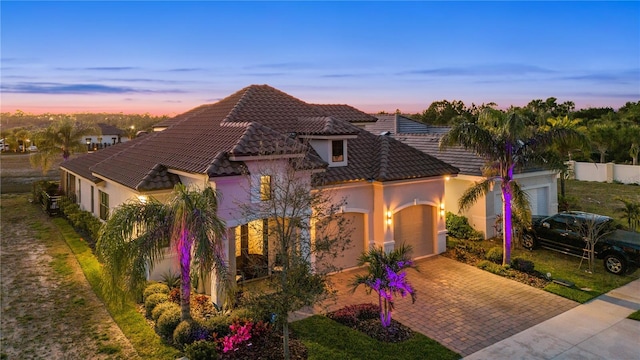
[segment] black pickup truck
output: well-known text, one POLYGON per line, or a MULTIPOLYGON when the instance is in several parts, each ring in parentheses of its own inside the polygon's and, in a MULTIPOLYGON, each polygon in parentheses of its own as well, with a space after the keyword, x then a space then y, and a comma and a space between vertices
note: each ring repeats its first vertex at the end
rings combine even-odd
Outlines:
POLYGON ((635 271, 640 264, 640 233, 616 229, 612 219, 606 216, 582 212, 574 211, 570 212, 562 212, 552 216, 534 216, 532 220, 532 228, 522 234, 521 240, 523 247, 530 249, 542 247, 568 254, 583 257, 586 244, 583 230, 588 222, 595 222, 596 226, 603 234, 594 247, 596 258, 604 260, 604 268, 611 273, 621 275, 635 271))

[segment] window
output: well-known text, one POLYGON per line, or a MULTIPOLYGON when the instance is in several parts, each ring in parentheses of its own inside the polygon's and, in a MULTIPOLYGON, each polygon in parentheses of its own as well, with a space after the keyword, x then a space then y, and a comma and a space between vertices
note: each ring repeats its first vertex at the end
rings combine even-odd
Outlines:
POLYGON ((89 187, 91 188, 91 196, 90 194, 91 200, 91 212, 93 215, 94 211, 94 188, 93 186, 89 187))
POLYGON ((344 144, 343 140, 333 140, 332 143, 332 162, 343 162, 344 160, 344 144))
POLYGON ((100 203, 100 211, 99 218, 103 220, 107 220, 109 213, 109 196, 106 192, 99 191, 100 203))
POLYGON ((262 201, 271 200, 272 196, 272 191, 271 176, 267 175, 264 175, 260 177, 260 200, 262 201))

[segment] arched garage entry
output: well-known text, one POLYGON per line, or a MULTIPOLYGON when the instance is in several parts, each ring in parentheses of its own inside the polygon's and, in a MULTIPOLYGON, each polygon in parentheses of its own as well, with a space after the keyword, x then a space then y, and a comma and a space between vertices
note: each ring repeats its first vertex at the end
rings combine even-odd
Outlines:
MULTIPOLYGON (((357 266, 358 258, 368 247, 365 237, 365 215, 361 213, 349 212, 337 215, 346 219, 346 223, 350 230, 350 242, 344 250, 337 248, 337 258, 323 257, 321 261, 331 261, 336 270, 352 268, 357 266)), ((326 230, 326 235, 331 236, 339 230, 335 225, 337 221, 333 221, 325 229, 319 228, 316 229, 317 235, 319 235, 326 230)), ((322 268, 322 263, 318 263, 318 267, 322 268)))
POLYGON ((434 254, 434 243, 436 239, 435 225, 436 221, 436 211, 435 207, 427 205, 414 205, 403 209, 393 215, 394 238, 397 248, 402 244, 409 245, 413 248, 412 257, 419 257, 434 254))

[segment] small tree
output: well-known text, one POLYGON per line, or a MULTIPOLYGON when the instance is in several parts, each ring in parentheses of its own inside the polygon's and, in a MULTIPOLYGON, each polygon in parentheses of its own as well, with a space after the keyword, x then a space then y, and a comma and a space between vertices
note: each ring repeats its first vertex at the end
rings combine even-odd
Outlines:
POLYGON ((311 306, 321 301, 332 293, 326 277, 327 273, 336 270, 331 261, 349 245, 350 235, 347 219, 340 215, 340 209, 344 204, 344 200, 334 200, 331 193, 321 188, 313 189, 311 179, 312 172, 306 169, 304 159, 275 160, 267 163, 256 173, 249 175, 250 182, 255 185, 249 195, 254 201, 248 204, 244 203, 239 205, 245 218, 255 225, 255 233, 267 234, 261 245, 266 241, 268 270, 271 275, 268 279, 270 286, 263 292, 249 297, 248 304, 258 310, 268 309, 273 313, 276 326, 283 330, 283 348, 285 359, 289 359, 289 338, 288 315, 306 306, 311 306), (316 236, 311 237, 312 231, 316 236))
POLYGON ((622 202, 625 206, 614 209, 618 212, 622 213, 622 218, 627 220, 628 227, 635 232, 640 224, 640 204, 624 198, 617 196, 615 200, 622 202))
POLYGON ((402 245, 400 247, 388 253, 381 248, 373 248, 361 255, 359 259, 359 265, 367 265, 368 274, 362 275, 357 275, 351 284, 353 293, 361 285, 367 286, 367 292, 375 291, 379 296, 380 315, 381 323, 384 328, 388 328, 391 324, 392 313, 394 306, 393 297, 399 295, 403 297, 410 295, 414 303, 416 295, 415 291, 407 281, 405 268, 415 268, 414 264, 410 257, 411 247, 402 245))
POLYGON ((587 272, 593 273, 595 268, 595 246, 597 242, 610 232, 610 226, 611 228, 610 220, 606 219, 603 220, 602 216, 594 214, 586 214, 585 221, 579 224, 579 232, 585 242, 585 249, 587 254, 588 266, 587 272))

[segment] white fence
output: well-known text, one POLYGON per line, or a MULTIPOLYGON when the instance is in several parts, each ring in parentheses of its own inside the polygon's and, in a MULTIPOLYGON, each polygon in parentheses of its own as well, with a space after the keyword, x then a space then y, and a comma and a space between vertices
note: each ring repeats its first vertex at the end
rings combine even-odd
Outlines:
POLYGON ((593 181, 613 183, 614 181, 626 184, 636 184, 640 185, 640 165, 623 165, 611 163, 598 163, 582 162, 568 161, 571 177, 571 178, 582 181, 593 181))

